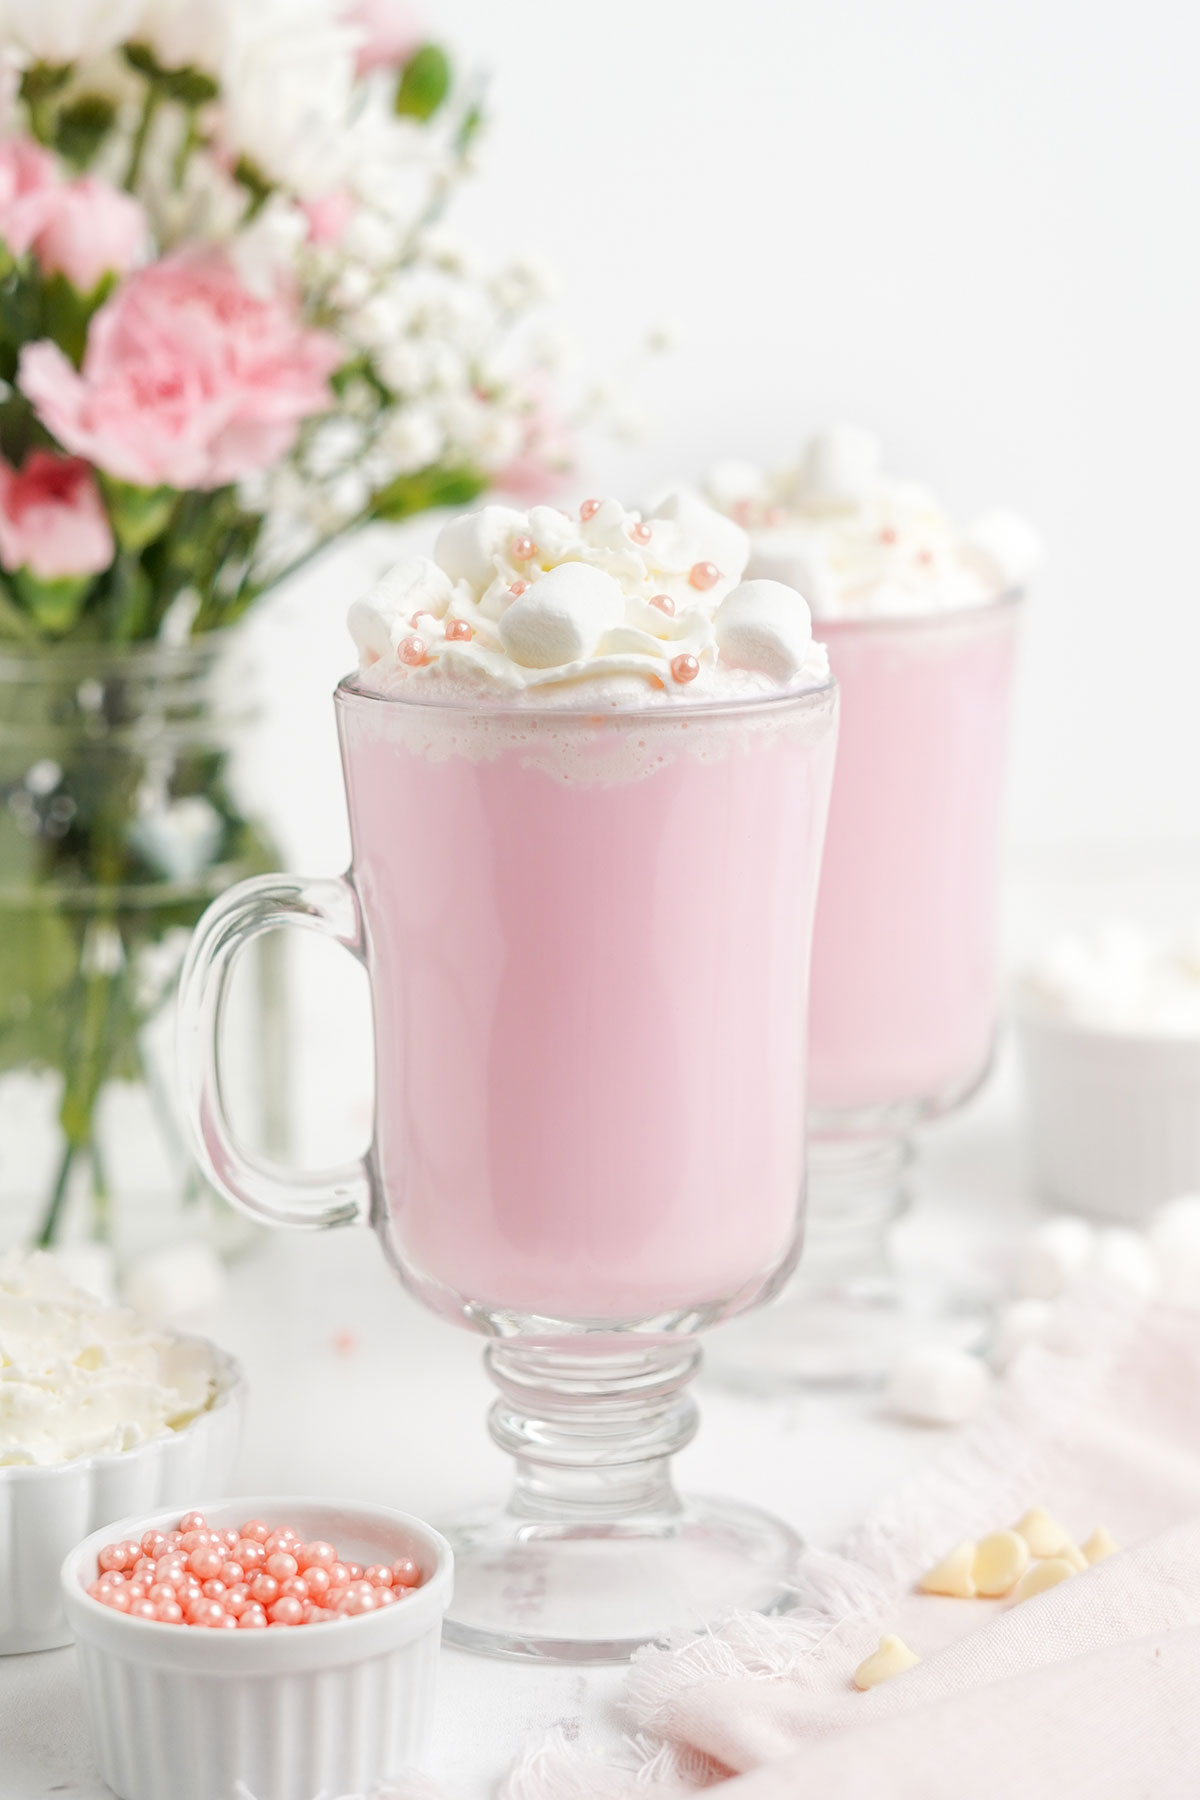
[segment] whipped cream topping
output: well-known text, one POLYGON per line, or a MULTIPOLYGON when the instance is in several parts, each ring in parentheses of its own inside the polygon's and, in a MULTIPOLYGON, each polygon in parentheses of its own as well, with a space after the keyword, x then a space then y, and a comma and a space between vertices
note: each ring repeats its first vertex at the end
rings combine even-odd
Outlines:
POLYGON ((612 499, 585 501, 577 517, 545 504, 523 512, 496 504, 449 521, 437 537, 433 558, 413 557, 401 563, 350 609, 349 625, 360 655, 359 685, 377 692, 560 705, 642 705, 683 700, 726 700, 822 685, 829 676, 825 651, 813 643, 810 610, 795 589, 772 579, 743 580, 751 543, 741 526, 686 490, 674 490, 646 517, 612 499))
POLYGON ((796 464, 771 473, 744 462, 723 462, 710 469, 704 488, 712 503, 747 530, 752 544, 748 574, 786 583, 801 592, 816 617, 904 617, 980 606, 1024 585, 1043 558, 1038 535, 1016 514, 995 510, 958 531, 926 488, 884 475, 879 440, 861 428, 839 425, 813 437, 796 464))
POLYGON ((181 1429, 214 1402, 218 1366, 212 1348, 202 1340, 180 1338, 157 1331, 131 1311, 107 1305, 71 1282, 51 1255, 13 1251, 0 1257, 0 1465, 47 1465, 105 1452, 126 1451, 167 1432, 181 1429))
POLYGON ((1200 1039, 1200 928, 1177 940, 1160 937, 1131 924, 1114 922, 1086 934, 1065 936, 1051 943, 1022 975, 1018 989, 1027 1011, 1096 1030, 1200 1039))

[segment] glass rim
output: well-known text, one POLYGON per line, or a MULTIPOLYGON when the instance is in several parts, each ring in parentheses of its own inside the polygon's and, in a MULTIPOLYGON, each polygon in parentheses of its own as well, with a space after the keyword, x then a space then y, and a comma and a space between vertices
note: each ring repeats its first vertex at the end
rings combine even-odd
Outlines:
POLYGON ((848 614, 838 617, 813 617, 813 639, 821 644, 829 631, 906 631, 960 625, 973 618, 991 618, 998 614, 1019 609, 1027 599, 1027 588, 1020 586, 1007 588, 983 602, 902 614, 874 615, 867 613, 848 614))
POLYGON ((582 703, 566 705, 522 704, 496 704, 483 694, 476 698, 422 697, 399 692, 384 693, 358 686, 359 674, 354 670, 341 678, 334 689, 334 704, 396 707, 433 715, 494 719, 509 722, 539 720, 548 724, 585 723, 593 727, 612 721, 642 725, 709 719, 721 719, 790 708, 814 707, 834 696, 839 689, 832 670, 822 680, 803 687, 723 700, 665 701, 646 705, 582 703))

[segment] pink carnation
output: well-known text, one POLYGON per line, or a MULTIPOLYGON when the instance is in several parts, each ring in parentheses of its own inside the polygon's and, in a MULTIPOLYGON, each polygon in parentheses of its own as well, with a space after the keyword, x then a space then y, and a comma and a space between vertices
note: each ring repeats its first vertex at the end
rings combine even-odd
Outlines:
POLYGON ((360 40, 357 52, 357 72, 362 75, 378 68, 394 68, 407 61, 422 41, 408 0, 351 0, 345 15, 347 21, 358 29, 360 40))
POLYGON ((97 312, 91 324, 82 368, 77 372, 59 348, 45 340, 25 346, 20 357, 18 382, 46 428, 69 450, 87 457, 113 477, 144 487, 165 485, 183 490, 216 488, 270 467, 291 449, 303 420, 328 408, 331 397, 328 380, 343 355, 331 335, 302 326, 292 303, 282 294, 265 298, 250 291, 220 253, 186 249, 132 274, 97 312))
POLYGON ((0 460, 0 563, 11 573, 25 568, 42 581, 94 575, 109 567, 114 555, 113 535, 93 473, 85 462, 39 450, 33 452, 19 471, 0 460))
POLYGON ((13 256, 21 256, 27 251, 46 220, 59 183, 58 167, 53 157, 29 138, 8 138, 0 141, 0 237, 13 256))
POLYGON ((91 293, 106 274, 128 272, 147 236, 146 216, 140 204, 131 196, 94 177, 87 176, 55 188, 48 197, 45 220, 34 239, 34 251, 45 274, 61 272, 76 289, 85 294, 91 293))

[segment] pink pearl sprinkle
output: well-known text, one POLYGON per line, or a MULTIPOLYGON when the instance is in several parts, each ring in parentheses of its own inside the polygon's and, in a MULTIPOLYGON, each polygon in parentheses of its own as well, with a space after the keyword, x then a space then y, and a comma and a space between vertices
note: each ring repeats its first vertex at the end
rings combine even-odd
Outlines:
POLYGON ((630 527, 629 535, 634 542, 644 545, 650 542, 652 535, 652 527, 646 522, 637 522, 630 527))
POLYGON ((163 1581, 156 1581, 148 1590, 147 1598, 158 1604, 176 1601, 176 1591, 174 1585, 163 1581))
POLYGON ((710 591, 721 578, 720 571, 711 561, 702 561, 693 565, 689 571, 688 578, 690 584, 699 591, 710 591))
POLYGON ((923 565, 931 565, 934 559, 932 550, 928 548, 922 548, 917 553, 917 561, 923 565))
POLYGON ((158 1619, 158 1605, 147 1597, 136 1601, 131 1604, 129 1611, 131 1617, 158 1619))
POLYGON ((148 1531, 142 1537, 140 1547, 145 1556, 155 1560, 166 1551, 166 1540, 165 1535, 156 1531, 148 1531))
POLYGON ((279 1597, 279 1585, 276 1578, 262 1571, 250 1584, 250 1591, 254 1599, 266 1607, 271 1604, 279 1597))
POLYGON ((346 1595, 341 1604, 343 1612, 353 1615, 359 1615, 376 1609, 378 1604, 375 1592, 369 1589, 365 1591, 354 1587, 346 1595))
POLYGON ((273 1604, 269 1611, 269 1617, 273 1623, 294 1626, 301 1624, 304 1617, 304 1605, 298 1598, 285 1594, 273 1604))
POLYGON ((330 1592, 330 1577, 328 1569, 320 1565, 314 1564, 307 1567, 302 1578, 306 1585, 309 1595, 314 1599, 319 1601, 330 1592))
POLYGON ((348 1562, 346 1565, 348 1579, 352 1582, 361 1582, 364 1576, 364 1571, 363 1566, 355 1562, 348 1562))
POLYGON ((699 662, 695 657, 689 654, 681 654, 672 660, 670 666, 672 675, 676 682, 683 685, 695 680, 699 673, 699 662))
POLYGON ((265 1567, 267 1574, 281 1582, 297 1574, 298 1564, 295 1557, 282 1549, 278 1549, 268 1556, 265 1567))
POLYGON ((112 1609, 125 1613, 129 1612, 133 1601, 126 1586, 110 1588, 103 1598, 103 1603, 112 1609))
POLYGON ((589 521, 600 510, 602 503, 599 499, 592 498, 584 501, 580 508, 580 519, 584 522, 589 521))
POLYGON ((393 1579, 392 1571, 387 1565, 369 1565, 365 1571, 365 1579, 374 1587, 391 1587, 393 1579))
POLYGON ((123 1543, 105 1545, 99 1552, 97 1560, 100 1570, 108 1572, 115 1572, 123 1570, 126 1566, 126 1547, 123 1543))
POLYGON ((206 1546, 192 1552, 188 1561, 188 1568, 199 1580, 204 1581, 218 1576, 224 1559, 219 1550, 211 1546, 206 1546))
POLYGON ((184 1514, 179 1523, 179 1530, 184 1533, 207 1529, 207 1522, 204 1515, 196 1510, 184 1514))
POLYGON ((156 1617, 159 1622, 170 1624, 179 1624, 183 1622, 184 1616, 182 1609, 175 1600, 165 1600, 157 1603, 156 1612, 156 1617))
POLYGON ((511 556, 514 561, 523 562, 528 561, 537 555, 538 546, 528 535, 519 535, 513 541, 511 548, 511 556))
POLYGON ((245 1629, 258 1629, 267 1627, 268 1621, 266 1613, 260 1605, 251 1605, 243 1611, 237 1621, 240 1628, 245 1629))
POLYGON ((402 640, 397 649, 397 654, 400 660, 408 666, 415 667, 423 665, 427 659, 427 649, 423 639, 415 635, 402 640))
POLYGON ((309 1598, 309 1590, 307 1578, 297 1575, 284 1579, 281 1583, 280 1589, 281 1597, 290 1597, 305 1601, 309 1598))
POLYGON ((898 534, 896 528, 889 525, 884 525, 879 532, 879 539, 883 544, 890 545, 897 543, 898 534))
POLYGON ((509 584, 508 591, 512 595, 517 599, 528 590, 530 583, 523 578, 518 578, 509 584))
POLYGON ((456 641, 466 641, 472 639, 474 634, 471 626, 465 620, 453 620, 446 625, 445 636, 447 640, 456 641))
POLYGON ((219 1578, 228 1587, 243 1582, 245 1575, 242 1565, 231 1559, 222 1564, 219 1573, 219 1578))
POLYGON ((263 1522, 256 1520, 252 1520, 243 1525, 241 1529, 241 1538, 251 1540, 263 1544, 270 1534, 270 1528, 263 1522))
POLYGON ((403 1558, 393 1562, 392 1571, 394 1584, 398 1586, 410 1587, 418 1585, 421 1579, 419 1567, 412 1558, 403 1558))
POLYGON ((665 593, 659 593, 650 598, 649 604, 659 610, 668 617, 674 616, 676 609, 673 599, 665 593))
POLYGON ((206 1598, 223 1601, 227 1591, 227 1585, 219 1579, 215 1578, 203 1582, 202 1591, 206 1598))
POLYGON ((335 1587, 344 1587, 349 1581, 350 1577, 348 1567, 339 1561, 334 1561, 329 1570, 331 1585, 335 1587))
POLYGON ((265 1563, 266 1553, 263 1545, 251 1538, 240 1537, 233 1548, 234 1559, 241 1564, 246 1575, 260 1568, 265 1563))
POLYGON ((311 1567, 319 1565, 327 1570, 337 1561, 336 1551, 333 1545, 321 1540, 314 1541, 300 1546, 295 1553, 300 1570, 307 1572, 311 1567))

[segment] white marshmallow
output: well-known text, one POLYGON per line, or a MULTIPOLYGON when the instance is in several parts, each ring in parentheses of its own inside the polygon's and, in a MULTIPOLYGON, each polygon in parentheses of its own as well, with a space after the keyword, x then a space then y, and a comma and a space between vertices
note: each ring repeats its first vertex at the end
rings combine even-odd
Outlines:
POLYGON ((986 1399, 990 1383, 989 1371, 980 1359, 954 1347, 936 1344, 916 1347, 903 1353, 892 1368, 888 1392, 891 1408, 902 1416, 918 1422, 940 1425, 956 1425, 973 1416, 986 1399))
POLYGON ((700 561, 712 561, 727 581, 735 584, 741 579, 750 555, 750 541, 745 531, 733 521, 717 511, 690 489, 680 487, 671 489, 647 516, 648 524, 661 519, 677 526, 680 569, 685 569, 700 561))
POLYGON ((439 617, 445 610, 452 595, 452 581, 436 563, 425 557, 414 557, 405 560, 387 572, 367 595, 353 603, 348 614, 348 625, 358 650, 385 657, 411 629, 411 615, 418 610, 426 610, 439 617))
POLYGON ((505 650, 516 663, 528 668, 553 668, 589 657, 606 631, 615 627, 623 618, 625 603, 620 585, 609 575, 585 563, 565 562, 538 578, 502 615, 498 631, 505 650))
POLYGON ((496 559, 504 550, 513 536, 525 532, 525 515, 511 508, 492 505, 475 512, 456 517, 443 526, 436 540, 434 551, 435 560, 453 581, 465 580, 478 590, 486 589, 497 573, 496 559))
POLYGON ((989 1358, 993 1367, 999 1371, 1004 1371, 1021 1351, 1044 1336, 1052 1317, 1052 1303, 1041 1299, 1027 1298, 1008 1303, 999 1313, 989 1351, 989 1358))
POLYGON ((813 437, 804 452, 801 481, 805 506, 821 509, 852 509, 862 504, 870 495, 878 482, 881 465, 881 444, 873 433, 856 426, 837 425, 813 437))
POLYGON ((727 512, 740 503, 761 501, 766 497, 767 485, 764 471, 750 461, 726 459, 711 466, 705 480, 705 487, 715 506, 727 512))
POLYGON ((1003 590, 1022 586, 1044 561, 1044 547, 1039 535, 1023 518, 1013 512, 997 509, 983 515, 967 528, 961 539, 961 555, 1003 590))
POLYGON ((1075 1217, 1064 1216, 1046 1221, 1030 1233, 1018 1255, 1016 1278, 1016 1290, 1022 1297, 1049 1300, 1057 1298, 1074 1278, 1084 1270, 1094 1254, 1096 1234, 1088 1222, 1075 1217))
POLYGON ((837 582, 827 556, 812 531, 781 526, 759 530, 753 534, 751 554, 746 573, 748 579, 763 579, 781 583, 797 590, 814 612, 823 614, 834 609, 837 596, 837 582))
POLYGON ((1140 1297, 1148 1298, 1156 1290, 1159 1280, 1158 1268, 1146 1238, 1142 1233, 1126 1228, 1109 1228, 1101 1231, 1097 1237, 1092 1267, 1112 1283, 1140 1297))
POLYGON ((166 1323, 185 1322, 207 1315, 222 1302, 227 1288, 227 1277, 223 1264, 210 1246, 200 1243, 184 1243, 142 1254, 130 1267, 123 1282, 122 1297, 126 1304, 148 1317, 166 1323))
POLYGON ((772 580, 758 579, 743 582, 726 596, 715 613, 714 628, 722 659, 731 667, 758 672, 782 683, 792 679, 802 669, 812 638, 811 616, 806 603, 794 589, 772 580))
POLYGON ((1179 1197, 1160 1206, 1152 1215, 1148 1230, 1149 1245, 1156 1264, 1164 1297, 1175 1304, 1195 1308, 1200 1306, 1200 1194, 1179 1197))

